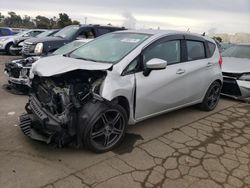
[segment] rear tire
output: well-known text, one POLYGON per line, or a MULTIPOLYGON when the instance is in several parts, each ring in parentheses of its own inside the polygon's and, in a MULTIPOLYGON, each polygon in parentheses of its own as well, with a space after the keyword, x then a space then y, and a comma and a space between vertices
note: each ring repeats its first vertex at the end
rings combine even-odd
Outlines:
POLYGON ((215 109, 219 101, 221 89, 221 84, 217 81, 216 81, 212 83, 207 91, 207 92, 204 98, 202 103, 199 106, 201 110, 206 111, 211 111, 215 109))
POLYGON ((94 103, 86 104, 87 107, 82 114, 87 112, 87 118, 85 114, 86 119, 84 125, 79 124, 79 126, 84 127, 82 133, 82 140, 85 147, 96 153, 101 153, 109 151, 118 146, 122 141, 125 135, 128 119, 125 111, 120 105, 109 102, 102 102, 98 101, 94 103))

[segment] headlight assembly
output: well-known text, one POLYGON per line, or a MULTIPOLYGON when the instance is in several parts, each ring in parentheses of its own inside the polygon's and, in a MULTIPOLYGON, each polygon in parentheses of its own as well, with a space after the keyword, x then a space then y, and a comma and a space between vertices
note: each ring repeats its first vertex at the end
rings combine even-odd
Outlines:
POLYGON ((9 39, 10 38, 2 38, 4 39, 0 39, 0 42, 3 42, 9 39))
POLYGON ((42 54, 43 50, 43 43, 38 43, 35 48, 34 53, 38 55, 42 54))
POLYGON ((242 75, 239 79, 239 80, 250 81, 250 73, 246 73, 242 75))
POLYGON ((27 72, 28 74, 28 69, 26 68, 22 68, 21 72, 21 76, 24 77, 28 77, 27 72))

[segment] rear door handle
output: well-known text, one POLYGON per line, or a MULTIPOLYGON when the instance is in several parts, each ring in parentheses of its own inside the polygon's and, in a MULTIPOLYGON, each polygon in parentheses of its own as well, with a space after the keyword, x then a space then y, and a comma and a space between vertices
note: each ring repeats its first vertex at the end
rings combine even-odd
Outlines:
POLYGON ((209 67, 211 67, 213 64, 214 63, 208 62, 206 66, 209 67))
POLYGON ((177 74, 184 74, 185 72, 185 70, 183 69, 178 69, 176 73, 177 74))

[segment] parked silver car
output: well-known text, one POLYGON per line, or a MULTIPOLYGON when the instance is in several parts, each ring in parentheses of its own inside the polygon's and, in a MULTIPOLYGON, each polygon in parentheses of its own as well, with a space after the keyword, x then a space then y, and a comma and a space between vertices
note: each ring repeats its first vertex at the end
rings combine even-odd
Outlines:
POLYGON ((245 100, 249 101, 250 97, 250 44, 239 44, 232 47, 231 47, 222 53, 223 59, 223 64, 222 68, 223 74, 223 83, 222 94, 228 96, 232 97, 236 99, 245 100))
POLYGON ((6 36, 0 37, 0 51, 1 51, 5 52, 10 53, 10 48, 14 43, 14 41, 19 39, 21 37, 34 37, 41 33, 47 31, 43 29, 32 29, 30 30, 22 31, 22 32, 15 34, 17 35, 6 36))
POLYGON ((78 146, 84 145, 95 152, 102 152, 110 150, 119 144, 124 137, 127 124, 133 124, 151 117, 191 105, 199 104, 202 109, 208 111, 213 110, 218 103, 222 81, 222 77, 219 51, 214 41, 210 38, 183 32, 152 30, 135 31, 131 30, 112 33, 99 37, 74 51, 66 56, 55 56, 41 59, 36 62, 32 68, 32 82, 30 98, 26 108, 27 114, 20 116, 20 126, 24 133, 31 138, 51 143, 56 143, 59 147, 73 141, 78 146))

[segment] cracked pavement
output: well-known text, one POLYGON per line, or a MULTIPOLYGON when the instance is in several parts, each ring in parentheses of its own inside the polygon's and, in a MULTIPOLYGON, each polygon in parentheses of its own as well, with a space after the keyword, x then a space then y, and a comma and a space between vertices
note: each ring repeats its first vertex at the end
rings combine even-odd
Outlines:
POLYGON ((171 187, 178 188, 193 187, 199 187, 218 188, 223 187, 227 188, 236 187, 250 187, 250 177, 249 173, 250 167, 250 104, 241 104, 221 111, 220 112, 174 130, 141 144, 136 145, 131 153, 124 154, 111 157, 94 165, 65 177, 46 186, 46 188, 59 187, 155 187, 171 187))
MULTIPOLYGON (((214 112, 202 112, 194 107, 183 109, 142 122, 137 125, 129 127, 127 136, 121 147, 111 152, 100 154, 95 154, 85 150, 76 150, 72 148, 55 149, 45 144, 27 139, 16 125, 18 116, 23 112, 27 97, 12 95, 1 88, 0 95, 0 125, 1 129, 0 136, 0 187, 15 187, 27 188, 32 187, 55 188, 103 187, 165 187, 169 188, 202 187, 214 188, 221 187, 250 187, 250 105, 227 99, 222 99, 214 112)), ((3 70, 3 63, 13 58, 6 56, 0 56, 0 62, 1 70, 3 70)), ((3 74, 0 74, 0 85, 6 83, 3 74)))

